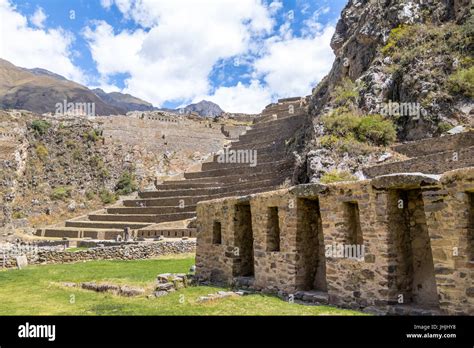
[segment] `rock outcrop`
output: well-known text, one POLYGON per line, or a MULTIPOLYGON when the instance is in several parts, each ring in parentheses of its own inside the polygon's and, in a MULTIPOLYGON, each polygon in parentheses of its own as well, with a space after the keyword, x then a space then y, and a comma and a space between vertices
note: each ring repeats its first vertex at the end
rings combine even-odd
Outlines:
POLYGON ((317 117, 326 110, 334 106, 331 95, 337 85, 346 78, 361 84, 359 105, 366 113, 380 113, 382 103, 393 102, 419 103, 426 117, 416 118, 401 117, 396 120, 399 140, 414 140, 440 134, 440 128, 472 122, 473 94, 460 92, 449 83, 462 71, 472 69, 473 25, 471 1, 467 0, 424 1, 392 0, 375 1, 363 0, 351 0, 343 10, 331 43, 336 58, 330 72, 313 91, 310 107, 313 115, 317 117))

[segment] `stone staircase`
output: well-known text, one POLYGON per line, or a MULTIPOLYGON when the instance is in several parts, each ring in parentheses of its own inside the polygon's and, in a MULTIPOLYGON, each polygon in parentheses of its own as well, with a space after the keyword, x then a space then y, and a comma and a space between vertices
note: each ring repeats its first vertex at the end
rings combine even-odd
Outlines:
POLYGON ((398 145, 392 147, 393 150, 408 157, 407 160, 377 165, 366 168, 363 171, 368 178, 395 173, 411 173, 420 172, 426 174, 441 174, 447 171, 462 168, 474 166, 474 132, 473 130, 462 133, 435 138, 430 138, 398 145))
POLYGON ((239 140, 231 143, 224 151, 237 151, 256 150, 257 165, 252 166, 248 163, 220 163, 218 154, 214 155, 212 162, 203 163, 201 171, 184 173, 184 180, 170 180, 158 185, 155 191, 140 191, 137 198, 123 200, 120 206, 109 207, 84 217, 66 221, 64 227, 49 227, 36 230, 36 235, 43 237, 58 237, 104 239, 113 239, 124 235, 125 228, 129 228, 135 237, 195 237, 195 229, 188 227, 184 220, 196 217, 196 204, 201 201, 230 196, 245 195, 276 189, 292 176, 294 165, 294 157, 287 153, 286 141, 308 120, 305 106, 301 102, 299 97, 280 101, 266 107, 251 129, 239 136, 239 140), (183 223, 173 224, 179 221, 183 223))

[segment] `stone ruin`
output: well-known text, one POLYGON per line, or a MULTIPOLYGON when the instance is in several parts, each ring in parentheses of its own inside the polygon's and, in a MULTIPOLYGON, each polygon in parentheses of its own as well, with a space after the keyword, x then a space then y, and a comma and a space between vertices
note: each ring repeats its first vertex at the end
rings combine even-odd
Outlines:
POLYGON ((200 202, 197 206, 197 239, 196 276, 199 281, 224 284, 277 294, 281 297, 380 313, 397 314, 440 314, 459 315, 474 314, 473 266, 474 262, 474 167, 449 171, 441 175, 426 175, 418 173, 386 175, 363 181, 328 184, 307 184, 259 194, 200 202))
POLYGON ((139 192, 137 198, 127 198, 120 204, 106 208, 100 211, 66 221, 64 226, 50 226, 36 230, 36 236, 50 238, 86 238, 111 240, 119 237, 123 238, 125 229, 129 228, 134 238, 187 238, 196 236, 196 229, 192 224, 176 226, 171 223, 196 218, 196 204, 201 201, 218 198, 262 192, 276 189, 291 179, 295 165, 295 159, 292 153, 288 150, 287 143, 309 120, 306 108, 298 98, 284 100, 268 105, 252 126, 243 133, 239 126, 227 126, 223 130, 220 124, 207 120, 192 121, 187 117, 180 117, 178 123, 162 122, 158 119, 152 121, 140 119, 141 112, 133 115, 101 118, 97 117, 97 121, 103 122, 105 144, 122 136, 122 142, 137 144, 144 142, 152 142, 156 153, 162 153, 165 149, 162 144, 168 139, 168 149, 173 147, 199 149, 209 139, 228 136, 234 140, 225 149, 231 151, 256 151, 258 155, 258 164, 253 167, 246 163, 220 163, 218 151, 223 149, 219 141, 215 141, 216 153, 211 157, 212 161, 203 163, 200 171, 184 173, 184 180, 168 180, 156 185, 156 190, 139 192), (160 122, 160 128, 150 127, 150 122, 160 122))

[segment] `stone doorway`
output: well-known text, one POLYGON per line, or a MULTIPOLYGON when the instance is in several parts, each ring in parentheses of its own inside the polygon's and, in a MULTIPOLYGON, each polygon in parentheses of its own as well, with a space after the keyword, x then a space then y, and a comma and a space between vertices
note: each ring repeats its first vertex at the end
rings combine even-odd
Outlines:
POLYGON ((234 238, 235 247, 234 254, 235 255, 234 262, 234 277, 254 277, 254 258, 253 241, 252 218, 250 204, 237 204, 235 208, 234 229, 235 233, 234 238))
POLYGON ((413 305, 426 308, 437 308, 439 305, 431 246, 425 215, 421 189, 413 189, 409 190, 391 190, 389 194, 388 227, 393 242, 389 254, 393 256, 389 270, 395 303, 413 305))
POLYGON ((297 222, 297 234, 296 238, 297 252, 301 257, 300 267, 297 271, 297 285, 298 290, 310 291, 311 290, 327 292, 325 255, 324 240, 319 202, 317 199, 304 199, 298 199, 297 206, 297 211, 298 215, 297 222))

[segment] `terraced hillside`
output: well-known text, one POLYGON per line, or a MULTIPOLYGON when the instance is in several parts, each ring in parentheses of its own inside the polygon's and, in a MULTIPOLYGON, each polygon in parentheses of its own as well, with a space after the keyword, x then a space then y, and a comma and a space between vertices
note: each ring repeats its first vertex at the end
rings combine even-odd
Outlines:
POLYGON ((66 221, 65 226, 37 229, 36 236, 77 238, 114 239, 119 235, 123 235, 126 228, 130 228, 136 237, 153 237, 161 235, 172 237, 194 236, 195 229, 183 224, 181 228, 167 227, 166 223, 189 219, 195 216, 196 204, 201 201, 230 196, 244 195, 271 190, 279 187, 292 177, 295 159, 289 150, 289 140, 308 120, 305 104, 298 98, 281 100, 267 107, 253 127, 223 151, 230 153, 255 153, 257 161, 252 163, 233 163, 233 161, 220 160, 220 154, 215 154, 212 162, 204 163, 200 172, 189 172, 184 174, 184 180, 167 181, 157 186, 157 190, 139 192, 137 199, 125 199, 119 207, 111 207, 85 217, 66 221))

